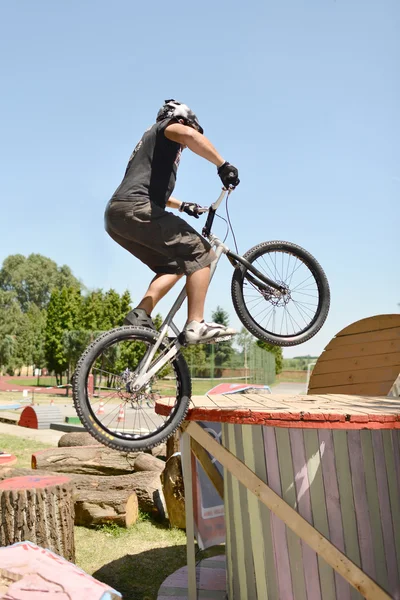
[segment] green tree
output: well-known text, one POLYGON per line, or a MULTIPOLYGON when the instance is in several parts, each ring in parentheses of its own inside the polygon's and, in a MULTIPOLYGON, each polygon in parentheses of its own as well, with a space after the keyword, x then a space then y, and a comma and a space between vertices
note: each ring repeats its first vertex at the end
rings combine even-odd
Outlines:
POLYGON ((79 330, 81 329, 81 298, 80 291, 73 287, 71 288, 64 288, 60 291, 55 288, 52 292, 47 312, 47 318, 45 332, 45 356, 48 369, 56 374, 58 384, 62 384, 62 375, 69 367, 70 357, 66 351, 66 345, 64 337, 64 332, 79 330))
MULTIPOLYGON (((228 363, 234 354, 234 350, 232 346, 232 340, 217 343, 213 351, 210 344, 205 345, 205 350, 207 357, 211 357, 211 356, 214 351, 214 362, 215 366, 221 366, 228 363)), ((213 311, 212 316, 212 320, 213 322, 221 324, 225 326, 229 326, 229 316, 227 312, 222 307, 219 306, 213 311)))
POLYGON ((7 291, 13 291, 16 295, 21 307, 24 312, 28 309, 30 302, 36 305, 41 309, 45 308, 49 302, 52 290, 56 288, 60 289, 64 286, 82 288, 81 284, 73 275, 70 268, 65 265, 60 267, 52 260, 39 254, 30 254, 28 257, 19 254, 8 256, 3 262, 2 268, 0 270, 0 289, 7 291))
POLYGON ((103 314, 104 310, 103 305, 103 294, 102 290, 96 290, 91 292, 82 299, 81 308, 81 321, 83 329, 89 331, 99 331, 105 329, 103 326, 103 314))
POLYGON ((261 348, 275 355, 275 370, 276 374, 281 373, 283 365, 283 358, 282 347, 273 345, 261 340, 257 340, 257 345, 261 348))
POLYGON ((21 362, 18 357, 17 338, 18 331, 21 325, 23 317, 15 292, 11 291, 4 291, 0 289, 0 369, 12 374, 21 362))

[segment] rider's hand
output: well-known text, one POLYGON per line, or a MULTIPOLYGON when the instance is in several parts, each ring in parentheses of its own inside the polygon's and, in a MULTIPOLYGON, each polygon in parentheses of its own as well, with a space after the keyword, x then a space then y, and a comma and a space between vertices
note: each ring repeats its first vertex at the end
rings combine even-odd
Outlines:
POLYGON ((238 170, 234 166, 227 162, 224 162, 218 169, 218 174, 225 188, 229 189, 229 187, 235 187, 239 185, 240 181, 238 177, 238 170))
POLYGON ((192 216, 196 218, 199 218, 198 210, 201 208, 198 204, 194 203, 184 202, 182 202, 179 208, 179 211, 187 213, 190 216, 192 216))

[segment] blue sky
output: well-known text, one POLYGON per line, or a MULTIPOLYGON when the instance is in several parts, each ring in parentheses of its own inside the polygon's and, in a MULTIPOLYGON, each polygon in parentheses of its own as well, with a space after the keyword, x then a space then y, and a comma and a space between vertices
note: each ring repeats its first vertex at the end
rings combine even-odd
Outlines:
MULTIPOLYGON (((149 270, 108 238, 102 226, 105 205, 122 178, 129 155, 165 98, 174 97, 188 104, 197 114, 208 136, 225 158, 238 167, 242 183, 230 199, 230 213, 241 252, 264 240, 283 239, 295 242, 313 253, 327 272, 332 294, 331 312, 321 332, 306 344, 283 351, 286 357, 320 353, 336 332, 356 320, 376 314, 398 312, 400 300, 399 266, 400 180, 400 4, 395 0, 282 0, 174 3, 90 0, 49 1, 3 0, 0 7, 1 97, 0 264, 8 254, 39 252, 62 264, 68 264, 88 288, 130 289, 134 302, 139 300, 151 276, 149 270)), ((174 196, 207 205, 219 195, 220 186, 214 166, 185 150, 174 196)), ((219 303, 231 314, 231 325, 240 326, 230 300, 231 266, 224 259, 210 288, 206 318, 219 303)), ((164 315, 173 299, 173 293, 158 307, 164 315)), ((224 235, 224 224, 216 226, 215 233, 224 235)), ((201 229, 202 222, 189 221, 201 229)))

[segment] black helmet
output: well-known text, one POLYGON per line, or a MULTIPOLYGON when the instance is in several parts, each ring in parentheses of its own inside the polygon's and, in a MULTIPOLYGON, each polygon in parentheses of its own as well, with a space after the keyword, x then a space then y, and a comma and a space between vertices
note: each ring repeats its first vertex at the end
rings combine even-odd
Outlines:
POLYGON ((200 133, 203 134, 203 129, 200 125, 196 116, 190 109, 188 106, 173 99, 168 99, 170 100, 165 100, 164 104, 158 112, 157 116, 156 121, 161 121, 168 118, 175 118, 183 121, 185 125, 192 127, 200 133))

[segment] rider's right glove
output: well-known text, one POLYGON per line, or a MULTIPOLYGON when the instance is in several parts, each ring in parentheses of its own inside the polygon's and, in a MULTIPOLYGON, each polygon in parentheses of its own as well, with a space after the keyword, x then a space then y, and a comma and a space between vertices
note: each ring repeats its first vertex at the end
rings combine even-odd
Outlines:
POLYGON ((229 189, 230 186, 235 187, 239 185, 240 181, 238 177, 238 170, 234 166, 227 162, 224 162, 218 169, 218 174, 225 188, 229 189))
POLYGON ((197 203, 182 202, 179 208, 179 211, 187 213, 190 216, 192 216, 196 218, 199 218, 198 210, 200 207, 197 203))

